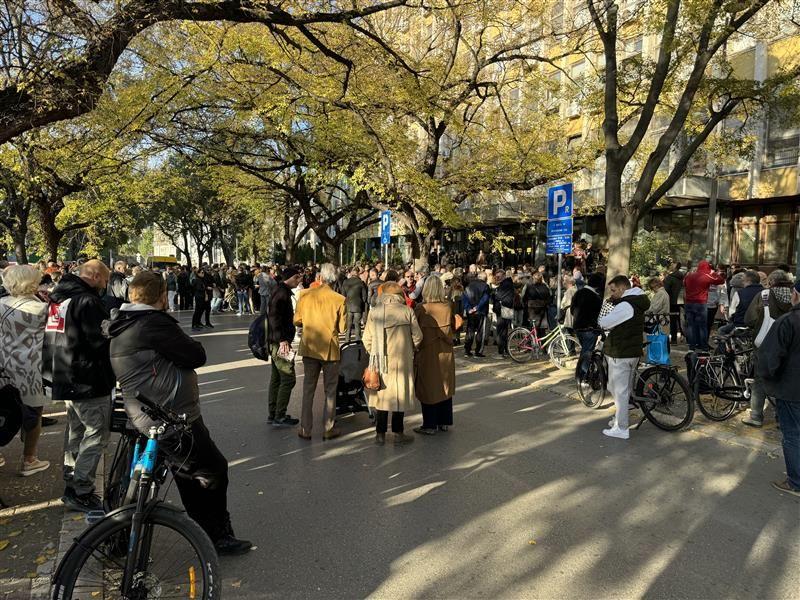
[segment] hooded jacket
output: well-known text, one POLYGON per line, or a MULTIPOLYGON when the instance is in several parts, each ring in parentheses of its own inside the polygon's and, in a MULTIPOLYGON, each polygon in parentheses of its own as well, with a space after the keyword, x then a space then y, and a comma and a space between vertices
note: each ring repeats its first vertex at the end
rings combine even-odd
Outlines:
POLYGON ((200 417, 199 394, 195 370, 206 363, 206 354, 202 345, 185 334, 176 320, 168 314, 147 305, 137 304, 126 304, 109 319, 103 322, 103 333, 110 341, 110 358, 114 373, 122 388, 126 411, 134 426, 145 434, 154 422, 141 411, 142 405, 133 397, 137 391, 156 403, 166 406, 178 414, 185 414, 190 423, 200 417))
POLYGON ((599 326, 605 329, 610 329, 604 347, 606 355, 613 358, 638 358, 642 355, 645 313, 651 303, 641 288, 634 287, 626 291, 620 300, 609 314, 599 319, 599 326))
POLYGON ((685 290, 685 304, 701 304, 706 305, 708 301, 708 289, 713 285, 719 285, 725 282, 725 278, 723 274, 713 272, 708 261, 703 260, 698 263, 697 270, 685 276, 683 283, 685 290))
POLYGON ((67 273, 51 293, 43 349, 43 380, 51 383, 53 399, 77 401, 101 397, 109 394, 114 384, 114 376, 110 365, 108 340, 102 335, 101 324, 109 315, 97 291, 77 275, 67 273))

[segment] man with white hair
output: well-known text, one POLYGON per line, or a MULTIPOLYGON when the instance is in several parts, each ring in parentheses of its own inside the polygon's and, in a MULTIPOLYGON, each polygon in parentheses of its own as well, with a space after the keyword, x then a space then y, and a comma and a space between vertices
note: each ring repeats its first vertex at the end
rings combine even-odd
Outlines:
POLYGON ((87 512, 103 509, 100 500, 95 493, 95 480, 97 467, 108 441, 111 405, 110 396, 115 380, 109 357, 109 342, 102 334, 101 323, 110 316, 100 297, 100 291, 107 288, 110 272, 100 260, 89 260, 80 266, 79 274, 65 274, 50 296, 51 302, 45 331, 43 377, 51 382, 53 400, 64 400, 67 414, 64 466, 65 490, 62 500, 70 509, 87 512))
POLYGON ((341 432, 335 425, 336 390, 338 381, 340 353, 339 334, 345 330, 347 318, 345 302, 345 297, 335 292, 331 287, 337 281, 337 273, 335 267, 329 263, 321 265, 320 274, 321 285, 309 289, 300 296, 296 308, 293 321, 296 326, 303 327, 298 354, 303 357, 304 375, 302 407, 299 437, 310 441, 313 424, 313 402, 320 371, 323 373, 325 397, 325 426, 323 439, 328 440, 340 436, 341 432))

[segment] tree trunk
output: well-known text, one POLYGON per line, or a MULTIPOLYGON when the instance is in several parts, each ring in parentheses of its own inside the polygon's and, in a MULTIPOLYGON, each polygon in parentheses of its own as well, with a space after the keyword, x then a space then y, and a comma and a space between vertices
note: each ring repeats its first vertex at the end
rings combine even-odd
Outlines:
POLYGON ((609 254, 606 275, 606 281, 619 274, 630 276, 629 270, 632 242, 637 230, 638 222, 638 215, 621 209, 613 210, 606 209, 606 222, 608 234, 608 250, 609 254))
POLYGON ((329 262, 337 266, 339 265, 338 246, 334 243, 330 241, 321 240, 323 248, 323 252, 326 262, 329 262))
POLYGON ((28 260, 26 244, 27 232, 27 227, 23 228, 18 228, 11 232, 17 262, 20 264, 28 264, 28 260))

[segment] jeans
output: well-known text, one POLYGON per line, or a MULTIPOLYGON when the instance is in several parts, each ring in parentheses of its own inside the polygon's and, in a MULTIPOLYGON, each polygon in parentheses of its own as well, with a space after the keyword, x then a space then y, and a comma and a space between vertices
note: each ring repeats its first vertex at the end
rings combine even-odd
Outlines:
POLYGON ((301 417, 301 428, 306 435, 311 433, 313 425, 313 403, 320 371, 323 373, 323 384, 325 396, 325 410, 324 419, 326 432, 332 430, 335 424, 337 388, 340 362, 336 361, 324 361, 310 357, 303 357, 304 375, 301 417))
POLYGON ((684 307, 687 331, 686 332, 687 339, 690 349, 708 349, 707 309, 705 304, 691 303, 687 303, 684 307))
MULTIPOLYGON (((376 410, 376 433, 386 433, 388 428, 388 417, 389 411, 376 410)), ((393 433, 403 433, 404 429, 404 412, 392 412, 392 419, 391 424, 393 433)))
POLYGON ((228 463, 211 438, 210 434, 201 417, 192 423, 189 431, 162 438, 159 448, 166 456, 174 474, 174 479, 187 514, 206 531, 213 542, 230 531, 230 517, 227 509, 228 463), (195 476, 200 476, 209 484, 204 488, 195 476))
POLYGON ((279 419, 283 418, 286 414, 287 407, 290 401, 291 393, 296 383, 296 379, 294 362, 278 356, 279 346, 274 344, 271 349, 271 371, 268 406, 269 416, 279 419))
POLYGON ((237 290, 236 294, 237 298, 238 308, 238 314, 250 313, 249 296, 247 290, 237 290))
POLYGON ((223 298, 215 296, 211 302, 211 313, 220 313, 222 308, 223 298))
POLYGON ((615 358, 607 356, 608 368, 608 388, 614 398, 616 410, 615 417, 615 425, 620 429, 624 430, 628 429, 629 423, 629 403, 633 379, 639 360, 638 358, 615 358))
POLYGON ((776 415, 782 432, 782 444, 788 481, 794 489, 800 490, 800 402, 789 402, 776 397, 776 415))
POLYGON ((170 311, 177 310, 177 308, 175 300, 177 293, 176 291, 172 290, 168 290, 168 308, 170 311))
POLYGON ((576 334, 581 344, 580 360, 581 372, 577 375, 583 377, 588 369, 589 365, 588 360, 596 346, 598 335, 597 333, 589 331, 577 331, 576 334))
POLYGON ((361 326, 362 312, 354 312, 348 311, 347 315, 346 330, 346 341, 350 342, 352 338, 351 331, 354 330, 356 340, 361 340, 361 326))
POLYGON ((67 425, 64 438, 64 468, 66 487, 71 488, 77 496, 95 492, 95 480, 99 461, 108 443, 110 431, 111 399, 107 396, 97 398, 75 401, 65 400, 67 425))

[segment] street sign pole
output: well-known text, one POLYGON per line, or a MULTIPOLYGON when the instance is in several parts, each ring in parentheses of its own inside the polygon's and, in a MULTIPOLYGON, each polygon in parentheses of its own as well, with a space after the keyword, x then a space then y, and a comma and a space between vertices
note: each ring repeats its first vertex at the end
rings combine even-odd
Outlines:
POLYGON ((573 187, 571 183, 561 185, 548 188, 547 207, 547 233, 546 254, 556 254, 558 263, 557 270, 556 309, 560 310, 562 286, 562 272, 563 254, 572 252, 573 220, 573 187))

